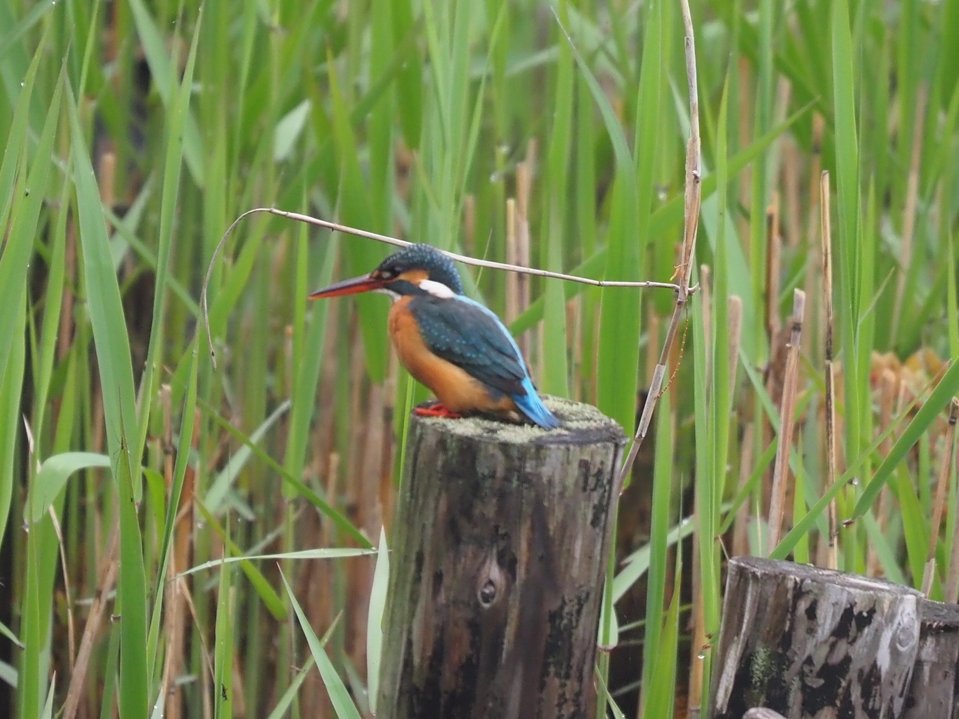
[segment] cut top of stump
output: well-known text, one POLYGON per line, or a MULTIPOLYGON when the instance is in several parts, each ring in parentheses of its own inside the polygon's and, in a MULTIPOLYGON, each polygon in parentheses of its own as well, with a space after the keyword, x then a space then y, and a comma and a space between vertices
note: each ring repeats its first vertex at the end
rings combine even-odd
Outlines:
POLYGON ((591 405, 551 396, 543 396, 544 403, 560 421, 560 427, 553 429, 545 429, 529 424, 517 424, 495 419, 476 416, 453 419, 413 416, 417 422, 440 425, 450 434, 493 443, 552 445, 583 445, 609 442, 622 445, 626 439, 624 431, 620 425, 591 405))

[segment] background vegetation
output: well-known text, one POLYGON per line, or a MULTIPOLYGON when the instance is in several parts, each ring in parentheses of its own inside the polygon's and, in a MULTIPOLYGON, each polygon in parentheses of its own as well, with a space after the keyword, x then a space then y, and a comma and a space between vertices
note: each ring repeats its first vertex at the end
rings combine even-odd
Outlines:
MULTIPOLYGON (((254 206, 277 206, 480 256, 611 279, 670 279, 682 237, 683 158, 689 130, 679 2, 248 0, 8 1, 0 4, 0 229, 0 623, 0 680, 14 716, 352 716, 369 713, 367 662, 379 660, 374 609, 383 598, 368 551, 389 530, 406 416, 423 394, 396 365, 387 345, 383 298, 306 304, 308 290, 373 268, 386 249, 262 215, 243 223, 211 270, 209 319, 217 363, 211 362, 197 304, 216 243, 235 216, 254 206), (268 554, 280 558, 222 564, 217 559, 268 554)), ((959 388, 955 232, 959 207, 959 46, 947 37, 959 24, 959 1, 697 0, 691 3, 697 42, 703 147, 703 202, 693 298, 647 443, 622 502, 601 637, 614 650, 599 659, 604 711, 680 717, 703 701, 720 614, 722 557, 744 551, 826 563, 927 588, 933 598, 957 598, 957 481, 946 407, 959 388), (780 473, 791 480, 782 505, 790 532, 778 543, 765 522, 779 444, 780 473), (796 288, 807 292, 800 353, 785 361, 796 288), (835 433, 828 432, 826 365, 836 362, 835 433), (823 270, 823 218, 831 219, 832 287, 823 270), (840 524, 830 550, 829 500, 840 524)), ((487 272, 467 273, 469 290, 511 321, 544 392, 591 401, 631 430, 675 299, 665 290, 598 289, 487 272)))

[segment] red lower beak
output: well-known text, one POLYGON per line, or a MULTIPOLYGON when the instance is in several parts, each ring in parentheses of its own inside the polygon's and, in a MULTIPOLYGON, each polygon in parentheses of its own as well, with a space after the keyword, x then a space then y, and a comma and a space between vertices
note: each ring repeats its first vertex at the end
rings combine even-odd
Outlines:
POLYGON ((312 300, 355 294, 374 290, 382 288, 385 284, 384 280, 370 278, 368 275, 363 276, 341 281, 319 290, 312 292, 308 297, 312 300))

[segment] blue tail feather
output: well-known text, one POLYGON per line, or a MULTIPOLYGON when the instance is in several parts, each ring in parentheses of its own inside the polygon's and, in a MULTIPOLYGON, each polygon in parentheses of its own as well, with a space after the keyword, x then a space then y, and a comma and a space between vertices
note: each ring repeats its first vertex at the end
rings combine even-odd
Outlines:
POLYGON ((531 381, 528 377, 523 380, 524 393, 512 396, 513 400, 520 411, 531 421, 542 428, 551 429, 559 427, 559 421, 545 405, 533 386, 531 381))

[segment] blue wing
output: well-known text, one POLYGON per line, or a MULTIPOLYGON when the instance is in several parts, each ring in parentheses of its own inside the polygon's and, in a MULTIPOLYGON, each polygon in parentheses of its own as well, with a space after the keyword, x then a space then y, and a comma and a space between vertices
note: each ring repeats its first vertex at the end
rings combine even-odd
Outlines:
POLYGON ((558 422, 539 397, 534 387, 520 350, 507 329, 489 309, 467 297, 440 298, 432 296, 415 296, 408 308, 417 321, 424 341, 433 353, 462 368, 493 391, 509 396, 517 406, 532 422, 547 428, 558 427, 558 422))

